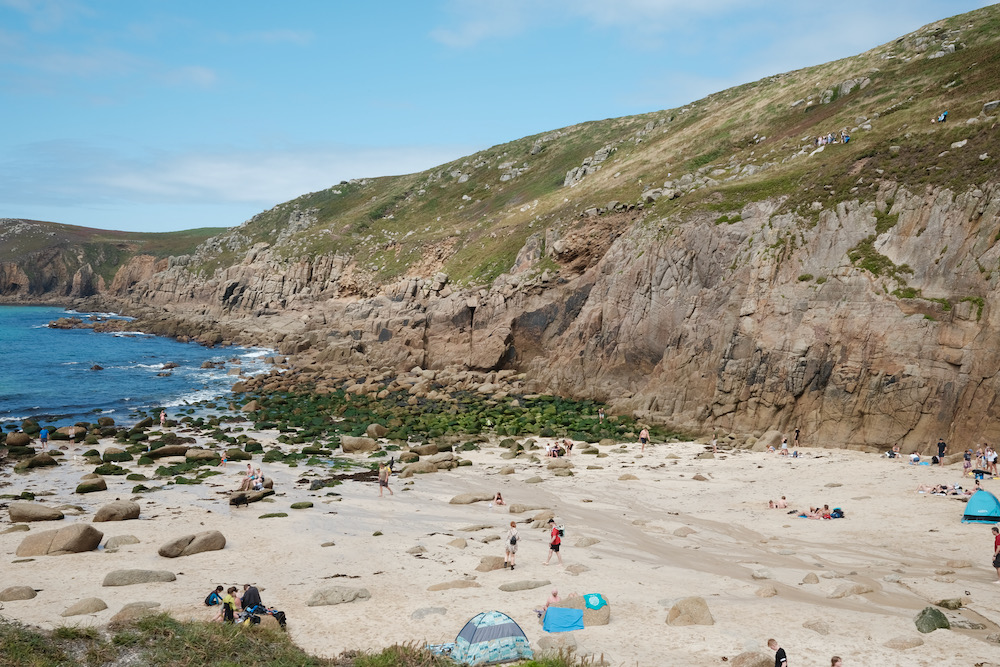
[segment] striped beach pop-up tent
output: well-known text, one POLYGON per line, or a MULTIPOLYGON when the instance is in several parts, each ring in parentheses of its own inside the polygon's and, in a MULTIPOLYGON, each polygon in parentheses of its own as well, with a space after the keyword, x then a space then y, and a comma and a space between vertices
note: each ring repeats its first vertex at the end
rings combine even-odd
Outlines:
POLYGON ((507 615, 498 611, 489 611, 478 614, 467 622, 456 638, 454 648, 451 653, 451 658, 460 664, 471 665, 486 665, 533 658, 533 654, 528 641, 519 625, 507 615))

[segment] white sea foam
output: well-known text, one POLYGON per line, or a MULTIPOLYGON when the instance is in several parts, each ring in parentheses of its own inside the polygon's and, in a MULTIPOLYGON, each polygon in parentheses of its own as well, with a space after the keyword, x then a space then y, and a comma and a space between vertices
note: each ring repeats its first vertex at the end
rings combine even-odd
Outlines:
POLYGON ((119 332, 105 332, 109 333, 115 337, 153 337, 156 335, 138 331, 121 331, 119 332))

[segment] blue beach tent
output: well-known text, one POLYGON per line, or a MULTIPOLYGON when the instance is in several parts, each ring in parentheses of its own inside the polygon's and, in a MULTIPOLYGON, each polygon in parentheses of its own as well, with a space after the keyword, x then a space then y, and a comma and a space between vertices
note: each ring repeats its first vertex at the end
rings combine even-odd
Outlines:
POLYGON ((966 504, 963 519, 963 523, 977 522, 986 523, 996 523, 1000 522, 1000 500, 990 492, 980 489, 975 492, 969 499, 966 504))
POLYGON ((497 611, 488 611, 477 615, 467 622, 456 638, 450 658, 461 664, 470 665, 485 665, 533 658, 533 654, 528 641, 522 630, 516 622, 504 613, 497 611))

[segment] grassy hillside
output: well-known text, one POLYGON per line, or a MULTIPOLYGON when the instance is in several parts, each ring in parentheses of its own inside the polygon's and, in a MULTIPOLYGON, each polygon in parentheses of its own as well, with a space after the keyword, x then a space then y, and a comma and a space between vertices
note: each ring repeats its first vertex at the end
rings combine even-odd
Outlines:
POLYGON ((256 241, 276 244, 280 255, 289 259, 321 252, 354 255, 361 269, 379 282, 441 268, 459 283, 482 285, 508 269, 527 237, 548 227, 573 225, 583 211, 615 201, 634 205, 643 201, 643 190, 674 182, 685 174, 704 181, 675 199, 662 198, 639 207, 662 216, 708 209, 727 219, 749 201, 786 195, 785 208, 803 212, 811 202, 868 197, 872 189, 855 175, 862 161, 912 189, 935 183, 960 190, 993 177, 996 156, 978 159, 996 143, 996 125, 981 114, 983 104, 999 96, 995 83, 1000 80, 1000 5, 934 23, 891 43, 847 59, 774 76, 716 93, 682 108, 576 125, 506 143, 419 174, 356 180, 302 196, 263 213, 231 233, 227 249, 206 254, 199 269, 206 273, 232 261, 256 241), (572 187, 563 185, 567 173, 604 148, 610 152, 599 168, 572 187), (846 130, 852 139, 811 156, 815 136, 846 130), (929 121, 947 109, 949 122, 934 125, 929 121), (951 143, 968 140, 962 149, 950 149, 951 143))

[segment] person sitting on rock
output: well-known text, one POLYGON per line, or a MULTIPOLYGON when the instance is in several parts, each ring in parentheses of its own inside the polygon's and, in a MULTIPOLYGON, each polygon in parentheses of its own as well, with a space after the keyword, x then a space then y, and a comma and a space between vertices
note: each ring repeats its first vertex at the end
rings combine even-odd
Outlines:
POLYGON ((263 490, 264 484, 264 479, 262 473, 261 468, 258 467, 252 477, 252 486, 253 490, 258 491, 263 490))

